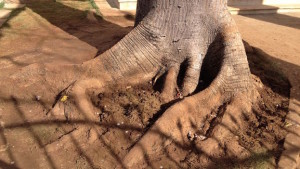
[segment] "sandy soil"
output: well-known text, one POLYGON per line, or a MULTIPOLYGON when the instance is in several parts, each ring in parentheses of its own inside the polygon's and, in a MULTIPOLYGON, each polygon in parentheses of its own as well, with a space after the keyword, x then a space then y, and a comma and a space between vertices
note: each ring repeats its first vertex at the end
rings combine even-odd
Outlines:
MULTIPOLYGON (((91 99, 95 107, 95 118, 90 121, 86 121, 79 115, 74 113, 70 119, 53 117, 48 113, 55 99, 45 91, 22 99, 14 97, 13 86, 8 86, 3 79, 0 83, 0 120, 1 124, 0 141, 0 167, 6 168, 114 168, 120 165, 121 160, 130 148, 169 105, 162 105, 159 96, 159 91, 155 91, 150 83, 137 86, 112 86, 103 93, 95 91, 90 92, 91 99)), ((80 63, 90 59, 109 48, 129 32, 133 23, 132 18, 124 17, 111 17, 106 21, 88 12, 92 7, 88 2, 84 1, 67 2, 40 2, 28 5, 25 9, 16 11, 5 26, 0 29, 0 78, 5 79, 38 62, 55 64, 62 63, 80 63)), ((205 166, 213 168, 217 167, 226 168, 273 168, 282 151, 284 138, 286 134, 284 121, 288 110, 290 84, 285 76, 270 56, 258 49, 254 49, 254 51, 248 54, 253 79, 260 90, 261 97, 258 104, 252 108, 258 113, 249 119, 249 123, 252 127, 247 131, 241 131, 239 139, 240 144, 254 152, 250 158, 240 161, 235 158, 227 159, 214 158, 214 166, 205 166)), ((192 148, 180 149, 171 143, 162 154, 149 158, 154 168, 191 168, 204 167, 199 158, 205 158, 198 152, 194 152, 192 148)), ((252 37, 243 26, 244 17, 235 17, 246 37, 252 37)), ((276 30, 278 25, 268 25, 270 30, 276 30)), ((292 35, 280 37, 287 42, 292 35)), ((252 40, 258 43, 254 39, 248 38, 252 46, 252 40)), ((265 42, 254 46, 265 46, 265 42)), ((296 39, 290 45, 295 47, 296 39)), ((269 35, 264 35, 266 40, 269 35)), ((277 55, 276 51, 271 55, 277 55)), ((258 21, 252 20, 253 24, 258 21)), ((67 111, 72 113, 72 109, 67 111)))

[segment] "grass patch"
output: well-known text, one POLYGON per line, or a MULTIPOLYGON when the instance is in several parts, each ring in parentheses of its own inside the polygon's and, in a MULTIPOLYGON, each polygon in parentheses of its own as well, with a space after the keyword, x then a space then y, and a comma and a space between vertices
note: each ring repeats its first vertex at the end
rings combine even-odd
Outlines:
POLYGON ((96 12, 99 16, 103 17, 103 16, 100 11, 94 0, 89 0, 90 4, 91 5, 93 9, 95 9, 96 12))
POLYGON ((264 169, 269 168, 273 168, 271 161, 272 161, 273 155, 270 153, 267 152, 263 153, 254 153, 248 158, 246 160, 239 164, 236 164, 232 167, 235 169, 247 168, 264 169))
POLYGON ((1 10, 4 6, 4 1, 2 1, 0 0, 0 8, 1 10))

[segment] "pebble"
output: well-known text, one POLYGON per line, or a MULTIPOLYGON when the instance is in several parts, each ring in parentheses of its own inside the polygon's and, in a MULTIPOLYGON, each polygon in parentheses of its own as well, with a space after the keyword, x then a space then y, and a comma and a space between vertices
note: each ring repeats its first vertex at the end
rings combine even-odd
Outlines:
POLYGON ((36 98, 36 99, 38 102, 41 98, 41 96, 37 95, 36 98))
POLYGON ((199 140, 203 141, 204 140, 208 137, 205 137, 207 136, 201 135, 199 136, 199 140))
POLYGON ((163 169, 163 166, 160 166, 160 169, 163 169))
POLYGON ((187 135, 187 137, 191 142, 193 139, 193 137, 191 131, 189 131, 187 135))
POLYGON ((217 117, 217 116, 218 115, 214 114, 209 115, 214 118, 217 117))
POLYGON ((130 133, 128 132, 130 131, 125 131, 126 134, 130 133))
POLYGON ((117 126, 120 126, 120 123, 117 123, 117 126))
POLYGON ((5 126, 5 122, 1 121, 0 124, 0 126, 4 128, 5 126))

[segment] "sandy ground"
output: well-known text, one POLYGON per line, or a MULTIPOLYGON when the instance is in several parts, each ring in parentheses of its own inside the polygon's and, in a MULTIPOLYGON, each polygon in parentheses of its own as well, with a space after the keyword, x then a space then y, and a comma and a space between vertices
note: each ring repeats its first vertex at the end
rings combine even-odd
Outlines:
MULTIPOLYGON (((53 98, 43 98, 43 93, 39 93, 42 99, 46 101, 45 106, 36 102, 36 98, 20 101, 8 96, 9 91, 0 91, 2 93, 0 103, 1 138, 0 143, 0 167, 5 168, 102 168, 99 166, 113 167, 119 161, 132 141, 137 137, 135 133, 129 135, 125 125, 122 130, 115 130, 126 121, 126 116, 130 116, 131 110, 135 111, 136 107, 132 108, 129 103, 134 102, 129 100, 136 97, 149 98, 157 94, 147 91, 131 96, 123 92, 124 96, 117 95, 121 107, 125 104, 126 110, 124 118, 116 119, 121 117, 104 115, 101 117, 112 123, 98 131, 107 136, 99 138, 93 133, 89 124, 83 127, 59 122, 47 124, 47 120, 54 120, 46 115, 53 98), (110 143, 119 139, 124 141, 110 143), (106 130, 111 127, 111 131, 106 130), (120 136, 116 140, 115 136, 120 136)), ((14 12, 7 24, 0 29, 0 78, 4 79, 12 75, 19 70, 35 62, 52 63, 80 63, 90 59, 101 53, 110 47, 130 31, 134 21, 128 15, 108 17, 107 21, 99 19, 88 11, 93 9, 86 1, 74 3, 70 2, 58 3, 49 3, 37 2, 33 4, 27 4, 27 8, 14 12)), ((275 15, 245 16, 234 16, 244 39, 252 45, 260 49, 267 54, 270 60, 280 67, 290 80, 293 87, 292 98, 296 102, 300 100, 299 86, 300 62, 299 56, 300 32, 300 14, 293 14, 285 15, 277 14, 275 15)), ((143 117, 140 123, 137 123, 137 131, 142 130, 145 124, 143 117)), ((153 109, 158 109, 157 103, 146 103, 147 106, 155 105, 153 109)), ((101 109, 106 109, 102 101, 99 105, 101 109)), ((10 90, 10 86, 3 89, 10 90)), ((144 118, 150 118, 148 114, 144 118)), ((1 84, 6 84, 2 80, 1 84)), ((133 119, 129 118, 127 122, 133 119)))
POLYGON ((287 138, 285 144, 286 151, 283 156, 287 157, 282 162, 281 166, 289 168, 296 165, 300 168, 300 144, 300 130, 299 126, 300 122, 300 50, 299 46, 300 42, 300 13, 286 13, 284 14, 252 15, 248 15, 242 16, 238 15, 234 16, 244 40, 250 43, 250 45, 262 50, 270 59, 270 60, 280 68, 288 78, 292 86, 290 96, 289 114, 287 118, 287 122, 296 124, 296 127, 291 128, 291 133, 287 138))

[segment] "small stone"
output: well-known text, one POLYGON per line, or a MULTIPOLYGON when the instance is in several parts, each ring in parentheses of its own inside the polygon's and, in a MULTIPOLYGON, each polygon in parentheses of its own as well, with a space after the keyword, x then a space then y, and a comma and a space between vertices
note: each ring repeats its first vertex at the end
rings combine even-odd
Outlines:
POLYGON ((117 123, 117 126, 120 126, 120 123, 117 123))
POLYGON ((216 114, 212 114, 210 115, 212 118, 216 118, 218 116, 216 114))
POLYGON ((124 123, 125 122, 121 122, 122 126, 124 123))
POLYGON ((130 89, 131 87, 132 86, 127 86, 126 89, 130 89))
POLYGON ((12 165, 16 163, 13 161, 10 162, 11 166, 12 165))
POLYGON ((0 124, 0 125, 3 129, 5 126, 5 122, 1 121, 0 124))
POLYGON ((160 166, 160 169, 163 169, 163 166, 160 166))
POLYGON ((203 135, 201 135, 197 138, 199 138, 199 140, 203 141, 203 140, 207 139, 207 137, 203 135))
POLYGON ((187 135, 187 138, 191 141, 192 141, 194 137, 193 136, 191 131, 189 131, 187 135))
POLYGON ((194 139, 197 139, 198 137, 199 136, 195 133, 194 135, 194 139))
POLYGON ((42 96, 37 95, 36 98, 37 101, 40 101, 41 97, 42 96))
POLYGON ((130 132, 126 130, 125 133, 128 134, 130 132))

